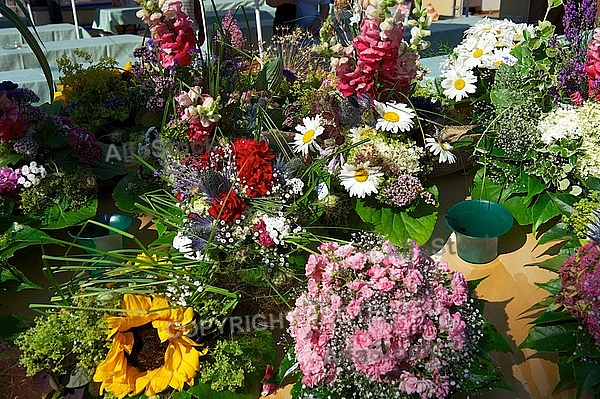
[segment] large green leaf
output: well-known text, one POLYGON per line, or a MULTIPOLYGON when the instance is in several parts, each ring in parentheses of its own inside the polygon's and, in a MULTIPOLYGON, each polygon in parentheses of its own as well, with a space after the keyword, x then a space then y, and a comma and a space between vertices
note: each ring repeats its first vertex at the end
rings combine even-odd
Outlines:
POLYGON ((34 283, 25 276, 20 270, 4 261, 0 265, 0 283, 14 282, 12 284, 8 284, 7 287, 2 288, 10 291, 14 291, 18 292, 27 289, 41 289, 43 288, 34 283))
POLYGON ((468 392, 485 392, 495 388, 499 388, 511 390, 511 387, 506 384, 502 375, 497 367, 487 353, 483 352, 475 355, 473 361, 469 362, 467 373, 468 371, 468 376, 463 383, 462 390, 468 392))
POLYGON ((527 193, 526 200, 530 202, 533 198, 533 197, 547 189, 547 186, 538 177, 532 176, 527 175, 526 181, 527 183, 527 193))
POLYGON ((22 248, 24 248, 30 245, 38 245, 51 243, 57 241, 42 231, 26 225, 17 224, 13 224, 5 233, 6 240, 0 246, 0 259, 10 259, 16 251, 22 248))
POLYGON ((498 331, 493 324, 486 320, 483 326, 482 330, 483 334, 482 349, 486 352, 496 351, 497 352, 512 353, 512 350, 507 340, 498 331))
POLYGON ((553 324, 554 323, 568 321, 575 321, 572 316, 568 313, 563 311, 546 311, 536 318, 534 322, 535 325, 553 324))
POLYGON ((591 389, 598 386, 600 383, 600 364, 595 362, 590 361, 586 362, 580 361, 574 361, 572 365, 576 382, 577 390, 577 398, 580 398, 582 394, 591 389))
POLYGON ((547 291, 552 295, 556 296, 560 290, 562 282, 562 278, 556 278, 543 283, 535 283, 536 285, 537 286, 547 291))
POLYGON ((558 272, 568 257, 561 255, 557 255, 541 262, 527 264, 524 266, 534 266, 539 267, 543 269, 555 272, 558 272))
POLYGON ((259 72, 255 85, 257 90, 264 90, 268 92, 276 91, 281 82, 283 74, 283 62, 281 57, 277 57, 277 58, 273 60, 266 64, 264 68, 259 72))
MULTIPOLYGON (((39 63, 46 79, 49 89, 49 97, 48 102, 52 102, 54 97, 54 88, 53 79, 50 66, 44 53, 40 45, 41 41, 39 42, 17 14, 10 8, 3 3, 0 3, 0 14, 14 24, 15 27, 23 37, 31 49, 39 63)), ((32 21, 27 17, 29 23, 33 26, 32 21)))
POLYGON ((520 196, 514 196, 505 200, 502 203, 511 213, 519 225, 525 226, 533 223, 533 219, 532 208, 527 206, 524 202, 524 196, 518 195, 520 196))
POLYGON ((432 234, 438 215, 437 208, 420 202, 413 210, 405 211, 400 211, 392 208, 379 205, 368 205, 366 201, 360 200, 356 200, 356 211, 363 221, 372 225, 375 232, 384 236, 392 242, 399 245, 404 245, 408 239, 414 240, 420 245, 426 243, 432 234))
POLYGON ((42 228, 47 229, 59 229, 79 224, 87 220, 92 218, 96 215, 98 204, 98 198, 94 198, 89 200, 86 206, 73 210, 69 210, 69 205, 68 200, 62 199, 54 203, 53 206, 48 209, 44 218, 42 228))
POLYGON ((520 348, 528 348, 545 352, 573 352, 576 346, 576 331, 579 324, 574 322, 557 325, 553 325, 535 326, 531 328, 527 337, 524 342, 519 345, 520 348))
POLYGON ((575 235, 575 233, 571 227, 567 224, 563 222, 558 222, 540 236, 536 244, 536 246, 542 245, 554 241, 559 241, 572 239, 575 235))
POLYGON ((563 215, 569 216, 574 210, 574 204, 580 200, 580 198, 575 196, 571 194, 563 193, 548 193, 548 194, 563 215))
POLYGON ((575 378, 572 365, 568 360, 568 356, 559 356, 557 362, 559 373, 560 378, 558 382, 553 391, 553 393, 559 392, 575 382, 575 378))
POLYGON ((539 196, 535 202, 532 207, 533 229, 534 234, 540 226, 544 223, 557 216, 561 214, 560 210, 548 193, 544 193, 539 196))

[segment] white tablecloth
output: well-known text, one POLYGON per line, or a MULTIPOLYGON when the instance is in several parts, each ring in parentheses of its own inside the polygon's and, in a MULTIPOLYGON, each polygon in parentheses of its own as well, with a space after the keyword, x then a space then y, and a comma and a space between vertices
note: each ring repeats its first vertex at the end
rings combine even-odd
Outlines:
MULTIPOLYGON (((114 34, 118 33, 117 26, 143 24, 143 21, 136 17, 136 12, 141 8, 138 6, 134 7, 123 7, 101 8, 97 8, 91 28, 114 34)), ((206 13, 206 17, 208 28, 217 22, 215 10, 221 18, 227 10, 233 10, 241 28, 243 29, 245 25, 244 15, 241 9, 243 7, 248 17, 250 29, 256 27, 254 19, 254 9, 255 5, 254 0, 216 0, 213 8, 213 3, 207 0, 204 4, 206 13)), ((266 5, 264 0, 260 0, 259 3, 263 28, 272 26, 272 20, 274 15, 275 9, 266 5)))
MULTIPOLYGON (((45 48, 44 52, 51 67, 56 67, 56 61, 64 55, 71 56, 74 49, 79 49, 87 51, 92 54, 94 61, 96 61, 103 56, 109 56, 115 58, 121 67, 128 61, 134 61, 133 51, 143 45, 143 38, 135 35, 118 35, 120 36, 96 37, 81 39, 65 40, 45 43, 45 48)), ((21 49, 0 49, 0 71, 12 71, 39 67, 39 64, 34 54, 28 46, 24 45, 21 49)))
MULTIPOLYGON (((76 34, 75 25, 64 23, 62 24, 52 24, 39 26, 35 26, 35 30, 39 36, 43 43, 54 41, 59 41, 77 39, 76 34)), ((4 28, 0 29, 0 47, 14 44, 15 42, 20 43, 25 43, 24 39, 19 31, 15 27, 11 28, 4 28)), ((91 36, 86 30, 81 27, 79 29, 81 39, 82 38, 90 38, 91 36)), ((33 35, 37 38, 33 28, 29 28, 33 35)))

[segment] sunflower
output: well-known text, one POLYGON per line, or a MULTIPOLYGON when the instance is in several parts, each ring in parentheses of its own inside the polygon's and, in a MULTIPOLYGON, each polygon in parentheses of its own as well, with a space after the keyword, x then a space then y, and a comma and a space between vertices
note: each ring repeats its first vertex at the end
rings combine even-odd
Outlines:
POLYGON ((153 298, 144 295, 124 294, 122 307, 125 311, 122 316, 105 316, 110 330, 109 337, 113 337, 113 343, 104 361, 98 365, 93 380, 101 383, 100 394, 105 390, 110 392, 120 399, 129 394, 137 395, 145 391, 146 396, 152 396, 171 387, 181 391, 186 383, 191 384, 199 367, 199 357, 204 354, 196 349, 197 344, 185 335, 193 319, 193 308, 170 308, 167 299, 157 296, 153 298))

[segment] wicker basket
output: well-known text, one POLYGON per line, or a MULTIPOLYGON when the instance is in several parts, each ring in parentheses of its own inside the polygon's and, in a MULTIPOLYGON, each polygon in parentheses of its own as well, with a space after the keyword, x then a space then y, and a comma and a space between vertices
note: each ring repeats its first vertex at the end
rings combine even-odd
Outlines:
MULTIPOLYGON (((474 160, 472 147, 468 146, 466 147, 462 147, 452 151, 452 153, 457 157, 456 162, 452 164, 435 162, 433 165, 433 170, 428 176, 428 178, 433 178, 459 172, 464 172, 472 166, 474 160)), ((471 132, 473 125, 466 125, 462 126, 446 126, 441 133, 441 137, 443 141, 452 144, 462 139, 471 138, 476 139, 480 136, 471 132)))

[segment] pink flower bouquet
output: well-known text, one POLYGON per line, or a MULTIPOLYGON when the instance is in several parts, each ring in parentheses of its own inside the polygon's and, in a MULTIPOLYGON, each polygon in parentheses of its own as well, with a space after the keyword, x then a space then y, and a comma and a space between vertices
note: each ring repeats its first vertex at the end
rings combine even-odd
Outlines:
POLYGON ((445 261, 436 261, 413 244, 408 251, 403 251, 387 241, 375 247, 360 250, 357 246, 325 243, 318 247, 321 253, 311 255, 307 263, 308 290, 297 299, 295 309, 288 315, 291 336, 295 339, 295 354, 302 372, 301 383, 304 388, 297 390, 295 397, 310 397, 310 391, 326 391, 334 397, 355 398, 377 397, 388 398, 418 397, 425 398, 444 398, 458 390, 469 390, 473 360, 480 353, 478 347, 485 320, 469 295, 467 283, 461 273, 449 270, 445 261))

